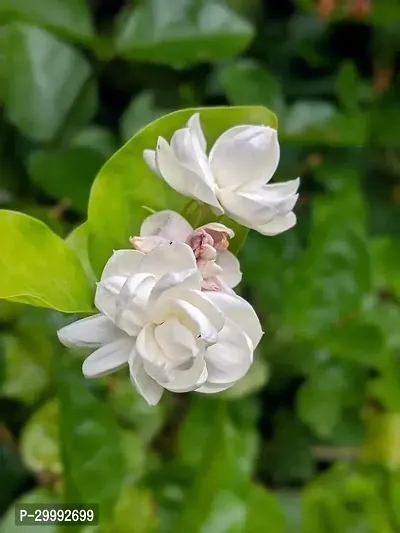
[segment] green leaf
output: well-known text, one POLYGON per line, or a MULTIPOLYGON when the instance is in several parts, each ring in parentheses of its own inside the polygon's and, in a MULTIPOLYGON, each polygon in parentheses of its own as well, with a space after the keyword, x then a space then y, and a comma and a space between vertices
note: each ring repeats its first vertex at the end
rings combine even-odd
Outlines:
POLYGON ((186 424, 184 431, 185 437, 183 450, 187 450, 184 457, 193 465, 197 467, 192 487, 188 491, 183 505, 183 509, 175 526, 174 531, 191 531, 195 533, 206 530, 224 533, 241 531, 246 519, 246 503, 249 493, 251 464, 254 457, 254 435, 252 429, 234 425, 225 403, 221 401, 207 400, 196 401, 190 414, 190 424, 186 424), (192 445, 187 448, 188 438, 194 443, 205 442, 196 457, 189 458, 187 454, 192 445), (206 426, 202 428, 202 418, 208 410, 206 426), (197 432, 190 434, 190 427, 197 432), (203 439, 198 439, 203 430, 203 439), (210 435, 205 438, 204 431, 210 435))
MULTIPOLYGON (((18 498, 15 503, 22 505, 27 504, 33 504, 31 505, 47 503, 51 505, 53 503, 58 503, 54 495, 46 488, 36 488, 18 498)), ((0 533, 17 533, 21 530, 21 526, 15 524, 15 506, 12 506, 7 512, 0 524, 0 533)), ((29 526, 22 526, 25 533, 37 533, 38 528, 36 524, 29 526)), ((51 523, 46 525, 46 533, 57 533, 58 529, 56 525, 51 523)))
POLYGON ((62 0, 35 0, 35 3, 28 0, 0 0, 0 20, 19 20, 29 22, 56 32, 68 38, 82 40, 86 41, 93 37, 93 28, 88 8, 86 4, 85 0, 69 0, 67 3, 62 0))
POLYGON ((115 507, 113 519, 106 529, 99 531, 105 531, 108 533, 151 533, 156 532, 157 526, 157 518, 155 512, 154 502, 151 492, 143 488, 126 485, 123 489, 119 499, 115 507))
POLYGON ((38 400, 45 389, 50 383, 53 348, 52 343, 47 334, 47 332, 37 328, 25 328, 16 335, 6 335, 3 340, 5 371, 4 382, 2 386, 2 395, 6 397, 18 399, 28 404, 32 404, 38 400))
POLYGON ((339 463, 331 470, 324 474, 312 484, 307 487, 303 494, 303 521, 302 526, 307 533, 340 533, 369 532, 394 533, 385 499, 379 492, 379 479, 374 478, 378 476, 367 476, 352 465, 350 466, 339 463))
POLYGON ((129 245, 129 237, 139 231, 141 223, 148 214, 143 205, 156 211, 168 208, 179 211, 186 205, 187 200, 171 189, 156 175, 148 168, 143 159, 143 149, 155 149, 158 137, 162 136, 169 140, 176 129, 183 127, 194 112, 200 112, 206 136, 210 146, 223 131, 237 124, 262 124, 277 127, 275 115, 265 107, 251 107, 231 108, 195 108, 174 112, 155 121, 139 132, 108 161, 100 171, 94 182, 91 192, 89 203, 88 218, 91 235, 89 246, 91 261, 95 271, 99 273, 114 249, 125 248, 129 245))
POLYGON ((81 369, 69 355, 59 358, 58 391, 60 414, 60 432, 61 452, 65 477, 65 491, 67 500, 71 502, 98 503, 100 507, 103 523, 107 522, 111 516, 127 472, 120 439, 120 431, 106 404, 95 397, 89 389, 87 382, 81 373, 81 369))
POLYGON ((382 362, 381 357, 384 344, 384 338, 378 326, 353 319, 345 320, 341 324, 333 326, 319 335, 316 342, 322 347, 329 349, 335 356, 355 361, 365 366, 372 366, 376 368, 380 367, 382 362))
POLYGON ((362 458, 366 461, 376 463, 380 463, 391 471, 400 472, 400 415, 397 413, 379 413, 370 411, 366 413, 365 417, 367 432, 367 436, 362 449, 362 458))
POLYGON ((338 75, 337 84, 337 91, 338 97, 345 109, 351 112, 357 110, 359 97, 359 78, 357 68, 353 62, 342 62, 338 75))
POLYGON ((31 471, 37 475, 41 475, 45 479, 46 475, 60 476, 62 473, 62 466, 60 454, 59 437, 59 415, 58 402, 54 399, 47 402, 36 411, 28 421, 24 427, 20 439, 21 452, 25 464, 31 471))
POLYGON ((88 279, 95 282, 97 278, 94 273, 91 266, 88 253, 88 242, 89 234, 87 222, 85 222, 77 227, 69 234, 65 240, 65 242, 73 251, 79 259, 88 279))
POLYGON ((259 485, 253 485, 250 491, 248 502, 248 506, 246 524, 244 529, 244 533, 286 533, 285 521, 285 517, 278 501, 273 494, 269 492, 259 485))
POLYGON ((224 67, 218 74, 220 82, 229 102, 233 105, 264 105, 279 113, 283 111, 284 104, 281 89, 279 84, 275 77, 267 70, 263 64, 253 60, 247 59, 243 59, 232 65, 224 67))
POLYGON ((344 362, 334 361, 322 365, 318 370, 314 372, 300 388, 297 395, 297 412, 300 419, 306 424, 321 438, 327 438, 333 435, 334 431, 340 420, 342 411, 344 407, 360 403, 363 397, 366 375, 362 369, 344 362))
POLYGON ((117 149, 117 141, 116 137, 112 131, 104 127, 95 125, 90 125, 74 134, 70 141, 70 145, 74 147, 80 147, 89 148, 102 154, 106 158, 110 157, 117 149))
POLYGON ((120 121, 120 128, 122 140, 126 142, 141 129, 151 122, 168 112, 168 110, 157 106, 155 98, 156 98, 154 91, 144 91, 133 98, 124 112, 120 121))
POLYGON ((0 298, 38 306, 53 308, 63 312, 75 313, 91 311, 93 299, 91 287, 79 260, 68 246, 43 223, 22 213, 0 210, 0 228, 3 236, 2 243, 2 252, 0 262, 0 298))
POLYGON ((340 113, 331 103, 320 101, 300 101, 293 104, 282 121, 281 134, 281 138, 286 141, 333 146, 361 146, 367 142, 369 121, 367 114, 363 112, 354 112, 350 114, 346 114, 340 113))
POLYGON ((296 483, 309 481, 316 474, 316 462, 312 454, 313 439, 310 430, 299 420, 287 411, 282 411, 275 417, 274 424, 274 434, 271 443, 263 447, 262 454, 262 467, 266 474, 271 475, 274 483, 280 486, 284 486, 296 483))
POLYGON ((400 237, 394 237, 386 236, 384 237, 376 238, 371 241, 372 264, 375 281, 375 285, 379 288, 388 289, 396 295, 400 297, 400 274, 398 266, 400 259, 400 237))
POLYGON ((301 506, 300 493, 295 491, 287 490, 280 490, 274 492, 275 496, 279 502, 281 506, 283 512, 285 516, 285 520, 286 526, 285 533, 298 533, 301 529, 302 518, 301 515, 301 506))
POLYGON ((126 471, 129 477, 129 482, 136 482, 142 477, 146 470, 147 465, 149 459, 147 454, 147 450, 140 436, 136 431, 128 430, 123 430, 121 434, 121 448, 124 454, 126 466, 126 471))
POLYGON ((36 140, 43 141, 51 139, 63 125, 67 115, 90 75, 90 66, 81 54, 66 44, 45 31, 22 24, 14 23, 0 28, 0 43, 4 56, 3 60, 4 76, 4 103, 10 122, 15 125, 26 135, 36 140))
POLYGON ((397 526, 400 526, 400 508, 398 504, 400 500, 400 474, 398 473, 391 474, 389 484, 390 496, 389 496, 392 508, 394 513, 397 526))
MULTIPOLYGON (((0 486, 0 512, 2 516, 8 507, 12 504, 14 499, 19 495, 26 485, 29 479, 28 472, 23 465, 16 446, 12 436, 4 425, 0 426, 1 433, 0 446, 1 468, 1 478, 2 482, 0 486)), ((0 533, 8 533, 8 528, 0 521, 0 533)), ((13 512, 13 522, 15 517, 13 512)))
POLYGON ((116 415, 123 425, 127 425, 135 430, 144 445, 150 442, 161 428, 164 422, 164 408, 162 402, 154 406, 149 406, 133 388, 129 380, 127 380, 125 374, 120 378, 117 374, 109 377, 110 383, 109 402, 116 415))
POLYGON ((146 0, 145 3, 124 13, 116 40, 118 53, 126 58, 149 62, 183 66, 230 57, 245 49, 253 36, 253 28, 247 21, 237 14, 222 1, 212 0, 179 0, 172 9, 162 0, 146 0))
POLYGON ((288 323, 298 332, 314 335, 319 332, 329 328, 334 324, 352 317, 359 309, 364 295, 369 289, 371 284, 368 251, 359 212, 354 209, 354 204, 358 205, 351 196, 347 203, 345 195, 339 194, 336 200, 335 195, 314 201, 313 222, 311 232, 310 243, 303 256, 294 266, 294 273, 286 288, 285 310, 288 323))
POLYGON ((96 175, 106 160, 106 157, 100 152, 90 148, 80 147, 71 147, 60 149, 55 151, 41 150, 34 152, 29 159, 28 170, 32 181, 50 195, 60 200, 66 200, 71 207, 83 213, 86 212, 91 185, 96 175))

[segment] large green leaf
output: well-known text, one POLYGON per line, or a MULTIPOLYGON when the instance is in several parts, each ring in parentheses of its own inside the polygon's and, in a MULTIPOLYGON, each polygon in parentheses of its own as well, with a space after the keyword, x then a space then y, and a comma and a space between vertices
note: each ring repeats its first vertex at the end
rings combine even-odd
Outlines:
POLYGON ((0 297, 11 300, 32 305, 52 308, 65 312, 75 313, 80 312, 88 312, 92 310, 92 289, 79 260, 61 238, 56 235, 43 223, 22 213, 0 210, 0 228, 2 235, 2 249, 0 261, 0 297))
POLYGON ((146 0, 143 4, 123 14, 117 37, 117 50, 124 57, 150 62, 174 65, 186 65, 229 57, 243 50, 249 43, 253 35, 253 29, 250 23, 237 14, 222 1, 216 0, 179 0, 174 2, 173 8, 162 0, 146 0))
POLYGON ((138 232, 142 221, 148 214, 147 207, 157 211, 165 208, 181 211, 188 200, 171 189, 154 173, 148 168, 143 159, 143 149, 155 149, 158 137, 162 136, 169 140, 176 129, 184 127, 187 121, 193 113, 200 112, 202 122, 208 142, 210 146, 223 131, 237 124, 262 124, 277 127, 276 116, 266 108, 249 106, 250 107, 218 108, 195 108, 174 112, 153 122, 138 133, 119 150, 103 167, 96 178, 92 188, 89 202, 88 219, 91 234, 90 245, 90 257, 95 271, 99 273, 114 249, 125 248, 129 245, 129 237, 138 232))
POLYGON ((88 252, 88 226, 86 222, 78 226, 69 234, 65 240, 66 244, 71 248, 79 259, 86 274, 89 280, 96 281, 96 278, 91 267, 88 252))
POLYGON ((5 69, 0 78, 4 78, 3 94, 5 107, 10 121, 15 125, 25 134, 33 139, 43 141, 52 138, 62 127, 67 115, 90 75, 90 66, 79 52, 45 31, 34 27, 18 23, 14 23, 0 28, 0 42, 3 59, 0 63, 0 68, 5 69))
POLYGON ((67 354, 59 359, 58 386, 58 391, 60 414, 60 431, 61 453, 65 475, 65 492, 67 500, 74 502, 78 501, 84 503, 99 503, 103 523, 111 517, 113 509, 118 499, 123 482, 127 473, 120 437, 120 430, 106 405, 94 396, 81 372, 80 367, 67 354))
POLYGON ((33 2, 29 0, 0 0, 0 20, 20 20, 30 22, 49 29, 73 39, 86 40, 93 36, 93 29, 88 8, 85 0, 69 0, 66 2, 63 0, 36 0, 33 2))

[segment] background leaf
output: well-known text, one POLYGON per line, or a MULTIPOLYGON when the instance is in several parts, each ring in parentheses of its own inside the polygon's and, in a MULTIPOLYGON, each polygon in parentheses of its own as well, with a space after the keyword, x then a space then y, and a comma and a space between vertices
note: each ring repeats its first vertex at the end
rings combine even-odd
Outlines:
POLYGON ((226 3, 213 0, 202 0, 198 2, 191 0, 180 0, 171 12, 161 0, 147 0, 142 4, 124 14, 117 36, 117 48, 120 54, 131 59, 176 65, 187 65, 193 63, 232 56, 245 48, 249 43, 253 34, 252 26, 228 7, 226 3))
POLYGON ((0 42, 2 47, 4 76, 4 104, 11 123, 15 124, 23 133, 32 138, 41 141, 51 139, 63 125, 66 116, 90 75, 90 66, 78 52, 50 34, 35 27, 17 23, 0 27, 0 42), (30 97, 26 98, 27 93, 30 97))

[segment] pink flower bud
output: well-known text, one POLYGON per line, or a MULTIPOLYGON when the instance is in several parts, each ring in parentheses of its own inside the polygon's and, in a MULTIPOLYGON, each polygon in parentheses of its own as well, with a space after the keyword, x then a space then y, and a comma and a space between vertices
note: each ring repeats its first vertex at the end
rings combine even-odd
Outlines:
POLYGON ((198 259, 211 259, 210 254, 212 254, 213 252, 210 251, 211 247, 214 251, 214 256, 215 258, 216 254, 213 247, 214 243, 213 239, 204 229, 200 229, 195 231, 187 238, 187 243, 192 249, 197 260, 198 259), (208 257, 204 257, 205 254, 208 257))

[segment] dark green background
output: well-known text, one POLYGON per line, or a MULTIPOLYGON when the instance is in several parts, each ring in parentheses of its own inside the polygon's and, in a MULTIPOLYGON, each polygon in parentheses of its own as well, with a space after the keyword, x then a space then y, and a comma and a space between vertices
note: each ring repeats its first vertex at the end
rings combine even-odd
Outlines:
POLYGON ((84 219, 90 187, 96 173, 109 156, 142 126, 169 110, 202 105, 264 104, 278 115, 282 157, 276 178, 284 180, 302 176, 297 227, 272 239, 251 233, 240 255, 244 276, 240 292, 256 306, 266 332, 249 375, 228 393, 212 397, 197 395, 166 395, 159 406, 150 409, 133 391, 125 371, 89 383, 80 374, 81 355, 61 348, 54 333, 67 319, 58 313, 0 302, 0 513, 4 513, 0 533, 15 533, 13 501, 100 503, 100 533, 397 533, 400 529, 400 99, 398 79, 400 32, 399 0, 141 0, 0 0, 0 207, 20 210, 40 218, 63 237, 84 219))

